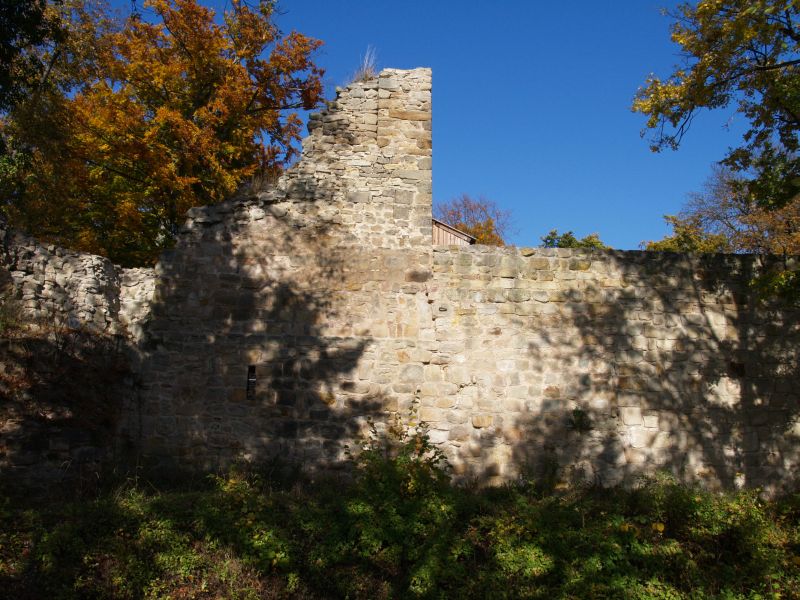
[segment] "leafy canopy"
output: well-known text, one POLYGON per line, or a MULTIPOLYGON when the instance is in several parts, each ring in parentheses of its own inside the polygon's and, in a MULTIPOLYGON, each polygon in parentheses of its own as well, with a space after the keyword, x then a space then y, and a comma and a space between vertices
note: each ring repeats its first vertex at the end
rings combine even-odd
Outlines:
POLYGON ((572 231, 568 231, 560 235, 557 229, 553 229, 547 234, 541 237, 542 244, 541 247, 548 248, 582 248, 611 249, 611 247, 603 243, 600 239, 598 234, 594 233, 579 239, 575 237, 572 231))
POLYGON ((747 181, 741 174, 723 166, 716 166, 701 192, 690 194, 689 199, 679 215, 664 217, 673 226, 673 234, 657 242, 648 242, 645 249, 679 252, 743 252, 764 254, 789 255, 800 253, 800 198, 795 197, 781 206, 763 206, 748 190, 747 181))
POLYGON ((511 212, 500 208, 495 201, 482 197, 475 199, 465 193, 444 203, 436 203, 433 208, 433 217, 476 238, 476 243, 485 245, 504 246, 506 242, 506 238, 511 232, 511 212))
POLYGON ((673 15, 672 40, 680 46, 683 61, 665 80, 653 74, 635 96, 632 110, 648 115, 647 127, 652 133, 651 148, 656 151, 666 148, 677 149, 699 110, 724 108, 732 105, 747 118, 749 125, 741 147, 731 150, 725 161, 730 168, 751 174, 751 192, 764 204, 779 205, 788 201, 800 188, 800 163, 794 155, 798 148, 798 131, 800 125, 800 31, 798 24, 800 5, 796 0, 702 0, 695 5, 681 4, 673 15))
POLYGON ((254 7, 242 0, 232 0, 221 24, 216 22, 214 12, 193 0, 145 0, 146 19, 135 13, 121 26, 109 19, 102 7, 89 6, 89 0, 71 0, 60 15, 67 31, 66 41, 53 47, 30 47, 28 52, 52 61, 54 77, 33 95, 33 100, 15 108, 3 121, 3 133, 10 148, 2 172, 5 209, 12 223, 42 238, 105 255, 124 265, 152 264, 164 248, 169 247, 188 207, 222 201, 247 177, 273 174, 296 153, 293 142, 300 138, 301 122, 296 113, 285 114, 286 109, 312 108, 320 99, 322 70, 313 63, 312 55, 321 43, 296 32, 283 36, 273 22, 274 3, 262 0, 254 7))
POLYGON ((710 233, 704 230, 700 221, 697 217, 681 217, 673 215, 665 215, 664 219, 672 227, 673 233, 658 241, 651 241, 644 244, 645 250, 682 253, 715 253, 731 251, 731 244, 725 235, 710 233))
POLYGON ((46 14, 46 0, 4 0, 0 5, 0 110, 7 110, 21 99, 25 84, 29 84, 42 76, 45 66, 33 55, 23 53, 24 49, 32 45, 38 45, 57 38, 59 34, 57 23, 52 18, 52 14, 46 14))

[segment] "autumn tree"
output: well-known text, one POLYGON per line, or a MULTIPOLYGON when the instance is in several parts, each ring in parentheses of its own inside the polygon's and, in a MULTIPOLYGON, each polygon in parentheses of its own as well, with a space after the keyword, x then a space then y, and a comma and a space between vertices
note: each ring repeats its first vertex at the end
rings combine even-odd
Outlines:
POLYGON ((646 251, 655 251, 685 253, 711 253, 730 252, 732 247, 725 235, 710 233, 703 229, 699 219, 691 217, 681 217, 673 215, 665 215, 664 219, 672 228, 672 233, 661 240, 642 243, 646 251))
POLYGON ((673 233, 659 241, 646 243, 645 250, 663 250, 677 252, 739 252, 787 255, 800 253, 800 198, 796 197, 778 207, 763 206, 749 190, 748 182, 742 175, 722 166, 716 166, 701 192, 690 194, 688 201, 679 215, 664 217, 673 229, 673 233))
MULTIPOLYGON (((796 195, 779 203, 769 203, 762 200, 770 195, 767 190, 761 196, 754 192, 752 182, 741 174, 723 166, 717 166, 713 170, 702 192, 690 194, 689 199, 681 214, 685 218, 694 218, 706 233, 724 236, 732 250, 737 252, 766 253, 787 255, 800 253, 800 245, 797 240, 800 235, 800 223, 796 220, 800 198, 796 195)), ((782 185, 779 181, 779 175, 773 184, 782 185)))
POLYGON ((36 55, 25 51, 30 47, 40 45, 49 41, 54 42, 60 38, 58 23, 47 10, 46 0, 4 0, 0 5, 0 110, 7 110, 17 102, 28 88, 46 72, 46 66, 36 55))
POLYGON ((789 202, 800 189, 800 161, 796 156, 800 126, 800 3, 793 0, 702 0, 695 5, 682 3, 673 14, 672 40, 679 45, 683 60, 665 80, 653 74, 635 96, 633 110, 647 115, 647 127, 652 133, 651 148, 656 151, 666 148, 677 148, 698 112, 704 109, 718 109, 733 105, 750 122, 742 145, 730 151, 724 162, 730 168, 747 176, 748 189, 762 206, 777 207, 789 202))
POLYGON ((482 197, 475 199, 466 194, 462 195, 447 202, 434 204, 433 211, 434 218, 466 233, 476 238, 476 243, 481 244, 499 246, 505 245, 507 236, 511 233, 511 212, 501 208, 492 200, 482 197))
POLYGON ((541 247, 548 248, 583 248, 610 249, 611 247, 603 243, 599 238, 599 234, 595 233, 591 234, 579 239, 577 239, 572 231, 567 231, 562 234, 559 233, 557 229, 553 229, 547 234, 540 238, 542 242, 541 247))
POLYGON ((246 178, 280 169, 296 152, 293 142, 300 138, 302 122, 293 110, 314 107, 321 95, 321 71, 311 59, 320 42, 295 32, 283 35, 273 22, 274 4, 264 0, 253 6, 242 0, 233 0, 221 23, 216 23, 214 12, 192 0, 145 0, 148 19, 134 13, 121 25, 109 20, 105 11, 86 0, 67 0, 62 16, 71 32, 60 45, 29 50, 52 62, 55 75, 48 87, 11 111, 4 120, 2 132, 15 154, 25 157, 24 166, 5 176, 5 210, 12 223, 40 237, 83 250, 104 254, 124 265, 151 264, 165 247, 169 247, 188 207, 222 201, 246 178))

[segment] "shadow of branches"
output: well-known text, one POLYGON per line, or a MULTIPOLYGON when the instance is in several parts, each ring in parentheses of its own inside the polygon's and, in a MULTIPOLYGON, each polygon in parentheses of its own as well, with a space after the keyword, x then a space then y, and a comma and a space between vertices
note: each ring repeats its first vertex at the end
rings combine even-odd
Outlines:
POLYGON ((145 460, 165 466, 215 469, 239 461, 280 460, 313 469, 341 462, 347 441, 367 427, 367 416, 384 411, 385 400, 371 387, 360 384, 351 375, 370 346, 369 337, 349 335, 337 298, 345 285, 347 262, 352 253, 341 246, 341 234, 331 235, 337 216, 318 200, 329 198, 336 192, 317 181, 301 174, 288 180, 287 190, 271 190, 212 207, 193 209, 178 246, 157 266, 157 286, 149 323, 145 324, 140 369, 143 385, 139 399, 131 403, 128 435, 133 446, 141 446, 145 460))
POLYGON ((549 297, 555 309, 533 321, 526 356, 542 380, 542 401, 516 420, 523 440, 513 443, 513 460, 519 465, 533 465, 540 476, 562 469, 561 479, 613 484, 666 470, 685 482, 696 482, 712 488, 764 487, 770 494, 793 484, 798 462, 796 423, 798 416, 798 335, 800 328, 797 311, 772 299, 760 299, 749 287, 761 265, 758 257, 719 255, 696 257, 664 253, 590 253, 592 276, 571 279, 549 297))
POLYGON ((111 465, 115 450, 114 435, 120 411, 119 393, 130 372, 120 338, 49 322, 34 330, 26 326, 6 333, 0 342, 0 472, 5 486, 24 486, 45 489, 55 484, 76 483, 79 489, 94 489, 97 485, 97 477, 111 465))

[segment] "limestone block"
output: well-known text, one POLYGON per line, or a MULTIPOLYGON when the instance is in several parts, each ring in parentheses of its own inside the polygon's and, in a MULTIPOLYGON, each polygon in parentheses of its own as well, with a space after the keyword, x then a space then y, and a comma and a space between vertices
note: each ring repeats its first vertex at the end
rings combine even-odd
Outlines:
POLYGON ((424 406, 420 408, 419 413, 420 420, 426 423, 432 424, 445 420, 441 417, 445 414, 443 410, 438 408, 428 406, 424 406))
MULTIPOLYGON (((459 425, 450 429, 448 433, 448 437, 450 441, 464 442, 470 439, 471 428, 467 426, 459 425)), ((462 423, 466 422, 466 419, 460 422, 462 423)))
POLYGON ((544 397, 550 399, 556 399, 562 397, 561 387, 554 385, 550 385, 544 388, 544 397))
POLYGON ((430 120, 432 114, 428 111, 423 111, 391 109, 387 112, 390 118, 411 121, 425 121, 430 120))
POLYGON ((469 371, 466 367, 453 365, 447 367, 445 370, 445 378, 448 382, 459 385, 465 385, 471 382, 471 376, 469 371))
POLYGON ((658 413, 647 413, 642 416, 644 427, 652 429, 657 429, 659 426, 659 417, 658 413))
POLYGON ((472 420, 472 425, 477 429, 489 427, 493 424, 495 418, 491 415, 485 414, 478 415, 473 415, 472 420))
POLYGON ((506 296, 509 302, 524 302, 530 300, 531 294, 529 291, 521 289, 511 289, 506 292, 506 296))
POLYGON ((431 271, 427 269, 410 269, 405 272, 405 281, 423 283, 431 279, 432 275, 431 271))
POLYGON ((420 383, 423 381, 424 373, 422 365, 410 364, 403 367, 400 372, 400 381, 404 383, 420 383))
POLYGON ((443 371, 441 367, 437 365, 424 365, 424 380, 427 382, 439 382, 444 380, 443 371))
POLYGON ((446 443, 450 438, 450 432, 446 430, 433 429, 428 432, 428 438, 430 442, 436 445, 440 445, 446 443))
POLYGON ((637 406, 621 406, 619 409, 622 421, 625 425, 634 426, 639 426, 643 425, 643 421, 641 408, 637 406))
POLYGON ((630 443, 633 448, 652 448, 656 441, 659 432, 641 427, 631 427, 629 431, 630 435, 630 443))

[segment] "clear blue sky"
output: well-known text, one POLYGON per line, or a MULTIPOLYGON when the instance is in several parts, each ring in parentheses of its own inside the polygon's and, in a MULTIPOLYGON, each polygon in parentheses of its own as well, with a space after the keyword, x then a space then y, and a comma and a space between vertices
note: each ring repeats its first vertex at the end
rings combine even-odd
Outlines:
MULTIPOLYGON (((433 68, 433 199, 446 200, 463 193, 486 196, 512 212, 517 231, 510 241, 519 245, 539 245, 539 238, 552 228, 574 231, 579 237, 596 231, 605 242, 617 248, 636 249, 643 240, 660 238, 668 232, 661 215, 678 212, 688 193, 700 189, 713 163, 723 157, 728 147, 739 145, 744 121, 733 109, 699 115, 679 151, 653 154, 639 134, 645 119, 629 111, 633 95, 651 71, 666 77, 679 58, 669 38, 670 19, 660 12, 677 4, 669 0, 581 0, 565 3, 515 0, 494 2, 430 0, 340 0, 281 0, 278 24, 285 32, 293 29, 325 41, 316 62, 326 69, 327 97, 352 74, 369 44, 376 49, 379 67, 410 68, 421 66, 433 68)), ((200 0, 206 5, 222 9, 226 0, 200 0)), ((129 0, 112 0, 113 5, 128 10, 129 0)))

